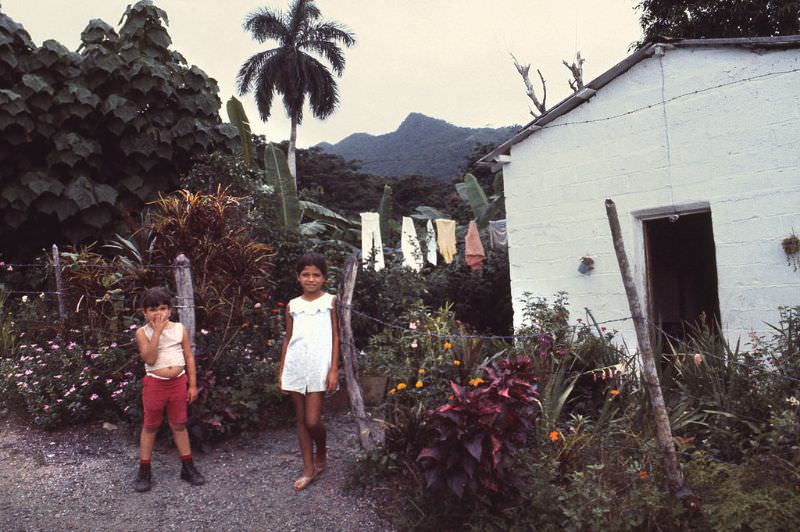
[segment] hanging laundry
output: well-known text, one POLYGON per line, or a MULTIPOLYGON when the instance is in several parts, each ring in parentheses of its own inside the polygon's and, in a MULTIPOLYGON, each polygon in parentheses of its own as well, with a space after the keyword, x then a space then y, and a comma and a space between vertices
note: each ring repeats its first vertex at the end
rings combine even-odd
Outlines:
POLYGON ((409 217, 402 216, 401 250, 403 255, 403 265, 418 273, 423 268, 423 261, 422 254, 413 219, 409 217))
POLYGON ((425 239, 426 243, 426 258, 429 263, 435 266, 437 263, 438 258, 437 253, 436 237, 433 226, 432 221, 428 219, 426 229, 427 230, 425 239))
POLYGON ((476 221, 472 220, 469 223, 467 233, 465 237, 465 260, 472 270, 480 269, 485 261, 485 252, 480 237, 476 221))
POLYGON ((362 240, 362 265, 368 265, 371 258, 374 262, 374 271, 380 271, 385 267, 382 242, 380 231, 380 217, 378 213, 372 212, 364 212, 360 214, 361 218, 362 240))
POLYGON ((506 219, 500 219, 502 220, 489 221, 488 230, 489 235, 490 247, 493 250, 498 250, 505 249, 508 245, 508 237, 506 219))
POLYGON ((447 264, 451 264, 456 253, 456 238, 455 233, 456 223, 454 220, 442 219, 435 219, 436 226, 437 242, 440 253, 447 264))

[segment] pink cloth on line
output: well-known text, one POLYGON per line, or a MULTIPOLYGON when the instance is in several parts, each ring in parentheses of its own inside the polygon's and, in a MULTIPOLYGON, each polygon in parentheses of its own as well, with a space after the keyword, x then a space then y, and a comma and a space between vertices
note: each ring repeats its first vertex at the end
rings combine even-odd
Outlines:
POLYGON ((473 270, 481 268, 485 260, 485 252, 480 237, 476 222, 473 220, 469 222, 468 229, 465 239, 465 258, 466 262, 473 270))

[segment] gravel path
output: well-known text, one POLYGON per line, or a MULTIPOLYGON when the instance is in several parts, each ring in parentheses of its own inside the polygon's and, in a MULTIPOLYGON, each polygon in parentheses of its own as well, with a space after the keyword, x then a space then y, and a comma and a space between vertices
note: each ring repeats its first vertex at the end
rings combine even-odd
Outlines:
POLYGON ((138 448, 129 431, 121 430, 109 432, 97 425, 52 433, 27 429, 7 420, 0 421, 0 530, 236 530, 285 531, 394 530, 376 511, 377 503, 367 498, 348 495, 346 488, 348 463, 357 452, 354 422, 343 414, 326 415, 329 444, 328 468, 316 482, 303 492, 295 493, 291 483, 303 471, 293 426, 240 437, 234 441, 218 445, 206 453, 196 453, 195 462, 208 481, 204 486, 194 487, 179 479, 180 466, 175 449, 157 447, 152 462, 154 483, 151 492, 138 494, 131 489, 138 461, 138 448))

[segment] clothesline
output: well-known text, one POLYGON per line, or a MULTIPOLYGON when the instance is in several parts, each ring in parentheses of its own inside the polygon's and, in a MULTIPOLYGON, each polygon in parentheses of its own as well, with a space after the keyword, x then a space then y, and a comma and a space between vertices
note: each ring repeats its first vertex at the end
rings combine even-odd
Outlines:
MULTIPOLYGON (((425 240, 426 253, 423 255, 416 229, 412 218, 406 216, 402 217, 401 248, 404 266, 418 273, 422 268, 425 260, 431 265, 436 266, 440 254, 446 264, 451 264, 456 254, 456 224, 454 220, 439 218, 427 221, 425 240)), ((382 238, 380 232, 380 214, 376 212, 362 212, 361 217, 362 263, 366 266, 372 266, 376 272, 385 267, 382 238)), ((468 229, 464 239, 465 249, 465 262, 473 269, 480 269, 487 257, 481 240, 476 221, 472 220, 468 225, 468 229)), ((507 228, 505 220, 489 221, 489 237, 491 249, 504 249, 507 245, 507 228)))

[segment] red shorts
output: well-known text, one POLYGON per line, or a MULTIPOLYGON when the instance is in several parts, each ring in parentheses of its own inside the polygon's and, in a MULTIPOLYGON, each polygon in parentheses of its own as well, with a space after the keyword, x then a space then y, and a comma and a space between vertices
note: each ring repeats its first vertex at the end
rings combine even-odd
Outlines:
POLYGON ((143 382, 142 397, 144 413, 144 427, 150 429, 157 429, 162 425, 164 408, 166 407, 168 420, 170 424, 184 424, 187 420, 187 376, 184 374, 179 377, 167 380, 158 379, 148 375, 144 375, 143 382))

